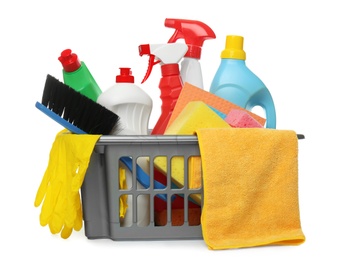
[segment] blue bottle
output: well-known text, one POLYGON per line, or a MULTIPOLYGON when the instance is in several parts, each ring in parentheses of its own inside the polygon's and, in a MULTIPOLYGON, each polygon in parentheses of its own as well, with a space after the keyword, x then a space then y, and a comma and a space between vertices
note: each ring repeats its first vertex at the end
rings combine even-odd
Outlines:
POLYGON ((244 38, 242 36, 228 35, 226 38, 226 45, 221 54, 221 62, 212 82, 210 88, 209 92, 214 94, 237 105, 250 111, 255 107, 260 107, 264 110, 266 118, 266 128, 276 128, 276 115, 274 103, 271 95, 265 84, 245 65, 246 54, 243 48, 243 42, 244 38))

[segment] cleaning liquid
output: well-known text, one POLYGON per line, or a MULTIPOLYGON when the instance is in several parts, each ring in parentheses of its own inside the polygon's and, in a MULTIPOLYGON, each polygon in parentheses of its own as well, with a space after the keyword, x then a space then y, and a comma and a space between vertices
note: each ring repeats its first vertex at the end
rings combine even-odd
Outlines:
MULTIPOLYGON (((121 119, 120 132, 116 131, 116 135, 148 135, 148 125, 153 103, 150 96, 138 86, 134 82, 134 76, 132 75, 131 68, 120 68, 120 74, 116 76, 116 83, 99 95, 97 102, 118 115, 121 119)), ((136 200, 137 208, 137 226, 148 226, 150 219, 150 208, 149 195, 141 195, 136 198, 133 198, 134 195, 129 195, 127 198, 128 207, 124 219, 122 219, 121 226, 127 227, 133 224, 134 214, 132 204, 136 200)), ((129 190, 133 187, 133 182, 132 173, 121 161, 119 165, 125 169, 125 179, 129 190)), ((138 189, 145 189, 137 180, 136 184, 138 189)))
POLYGON ((243 42, 244 38, 242 36, 228 35, 226 38, 226 44, 224 49, 221 54, 221 62, 211 84, 209 92, 214 94, 237 105, 250 111, 256 107, 260 107, 264 110, 266 118, 266 128, 276 128, 276 115, 274 103, 271 95, 268 89, 262 81, 247 67, 245 62, 246 58, 246 54, 243 48, 243 42))
POLYGON ((140 56, 145 55, 149 55, 149 61, 147 73, 142 81, 143 84, 148 78, 154 65, 160 64, 161 68, 161 76, 159 86, 161 93, 160 97, 162 102, 161 109, 161 113, 159 118, 152 130, 151 134, 156 135, 164 134, 166 128, 182 88, 183 83, 180 74, 179 63, 185 54, 188 48, 186 44, 182 43, 169 43, 165 44, 144 44, 139 46, 139 52, 140 56))
POLYGON ((183 83, 187 82, 192 85, 202 89, 204 89, 203 84, 203 79, 201 66, 200 62, 202 47, 205 40, 217 38, 212 29, 207 25, 202 22, 194 20, 179 19, 169 18, 165 18, 165 26, 176 30, 167 43, 173 43, 180 39, 184 39, 188 47, 188 50, 184 56, 181 62, 181 68, 180 73, 183 83))
POLYGON ((62 51, 60 56, 58 59, 61 63, 63 67, 63 75, 64 83, 72 88, 96 102, 98 97, 102 91, 101 90, 84 62, 79 60, 77 54, 72 53, 71 49, 66 49, 62 51))

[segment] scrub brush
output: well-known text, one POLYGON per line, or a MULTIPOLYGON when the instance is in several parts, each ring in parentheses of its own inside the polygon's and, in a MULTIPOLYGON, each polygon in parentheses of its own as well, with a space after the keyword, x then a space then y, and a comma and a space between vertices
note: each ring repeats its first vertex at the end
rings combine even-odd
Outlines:
POLYGON ((111 111, 75 90, 49 74, 48 73, 46 80, 41 103, 36 101, 36 107, 48 116, 73 133, 78 134, 97 134, 104 135, 113 134, 117 131, 119 131, 120 120, 119 116, 111 111))

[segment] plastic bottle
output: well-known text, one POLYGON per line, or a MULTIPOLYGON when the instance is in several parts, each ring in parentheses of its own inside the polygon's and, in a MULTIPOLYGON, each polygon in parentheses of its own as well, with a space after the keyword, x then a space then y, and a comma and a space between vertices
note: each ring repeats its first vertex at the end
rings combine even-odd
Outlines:
MULTIPOLYGON (((121 119, 121 123, 122 131, 115 135, 148 135, 148 124, 152 108, 152 98, 138 86, 134 84, 134 77, 131 72, 131 68, 120 68, 120 74, 116 76, 116 83, 99 95, 97 102, 118 115, 121 119)), ((137 226, 148 226, 150 219, 150 208, 149 195, 141 195, 137 197, 137 226)), ((134 200, 131 194, 127 199, 128 207, 124 219, 122 220, 121 225, 127 227, 132 225, 133 221, 133 211, 132 204, 134 200)), ((121 167, 125 168, 125 176, 128 189, 131 189, 133 184, 132 172, 120 162, 121 167)), ((136 184, 138 189, 145 189, 137 180, 136 184)))
POLYGON ((84 95, 96 102, 98 97, 102 92, 89 70, 84 62, 79 60, 77 55, 70 50, 72 49, 66 49, 62 51, 60 56, 58 59, 61 63, 63 67, 63 75, 64 83, 84 95))
POLYGON ((131 72, 131 68, 120 68, 120 74, 116 76, 116 84, 112 86, 99 95, 97 102, 117 114, 121 119, 121 127, 122 131, 115 134, 119 135, 148 135, 148 125, 153 103, 151 97, 140 87, 134 84, 134 77, 131 72))
POLYGON ((207 25, 199 21, 182 19, 166 18, 165 21, 165 26, 176 30, 167 43, 173 43, 180 39, 184 39, 188 47, 188 50, 184 56, 181 62, 181 68, 180 72, 183 83, 187 82, 199 88, 203 89, 203 79, 201 66, 200 62, 202 47, 205 40, 211 39, 215 39, 216 36, 212 29, 207 25))
POLYGON ((166 44, 144 44, 139 46, 139 52, 140 56, 145 55, 149 55, 149 60, 148 69, 142 83, 146 81, 150 74, 154 65, 159 63, 161 66, 161 78, 159 84, 159 86, 161 93, 160 97, 162 102, 161 109, 161 114, 152 131, 151 134, 156 135, 163 134, 166 128, 175 106, 183 85, 178 64, 185 54, 188 48, 186 44, 182 43, 168 43, 166 44))
POLYGON ((276 128, 276 115, 274 103, 271 95, 269 91, 262 81, 246 66, 245 62, 246 58, 246 54, 243 48, 243 43, 244 39, 242 36, 228 35, 226 38, 226 44, 224 49, 221 54, 221 62, 211 84, 209 92, 212 93, 237 105, 251 111, 255 107, 262 107, 266 116, 266 128, 276 128))

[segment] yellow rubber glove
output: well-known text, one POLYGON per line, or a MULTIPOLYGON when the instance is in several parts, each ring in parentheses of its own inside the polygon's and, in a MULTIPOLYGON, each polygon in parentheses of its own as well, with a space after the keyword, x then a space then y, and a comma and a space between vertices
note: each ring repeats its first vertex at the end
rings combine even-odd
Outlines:
POLYGON ((52 234, 56 234, 61 232, 61 237, 66 239, 70 236, 73 230, 79 231, 82 227, 82 209, 80 195, 79 191, 83 182, 85 175, 94 147, 100 136, 100 135, 72 134, 67 130, 62 130, 57 135, 50 151, 49 162, 36 195, 34 206, 37 207, 43 202, 41 209, 40 220, 40 224, 44 226, 48 225, 52 234))
MULTIPOLYGON (((124 189, 124 190, 128 189, 127 183, 126 180, 126 172, 125 168, 121 167, 119 167, 119 183, 120 189, 124 189)), ((128 196, 127 194, 123 194, 120 198, 120 218, 124 218, 126 213, 128 206, 127 202, 128 196)))

